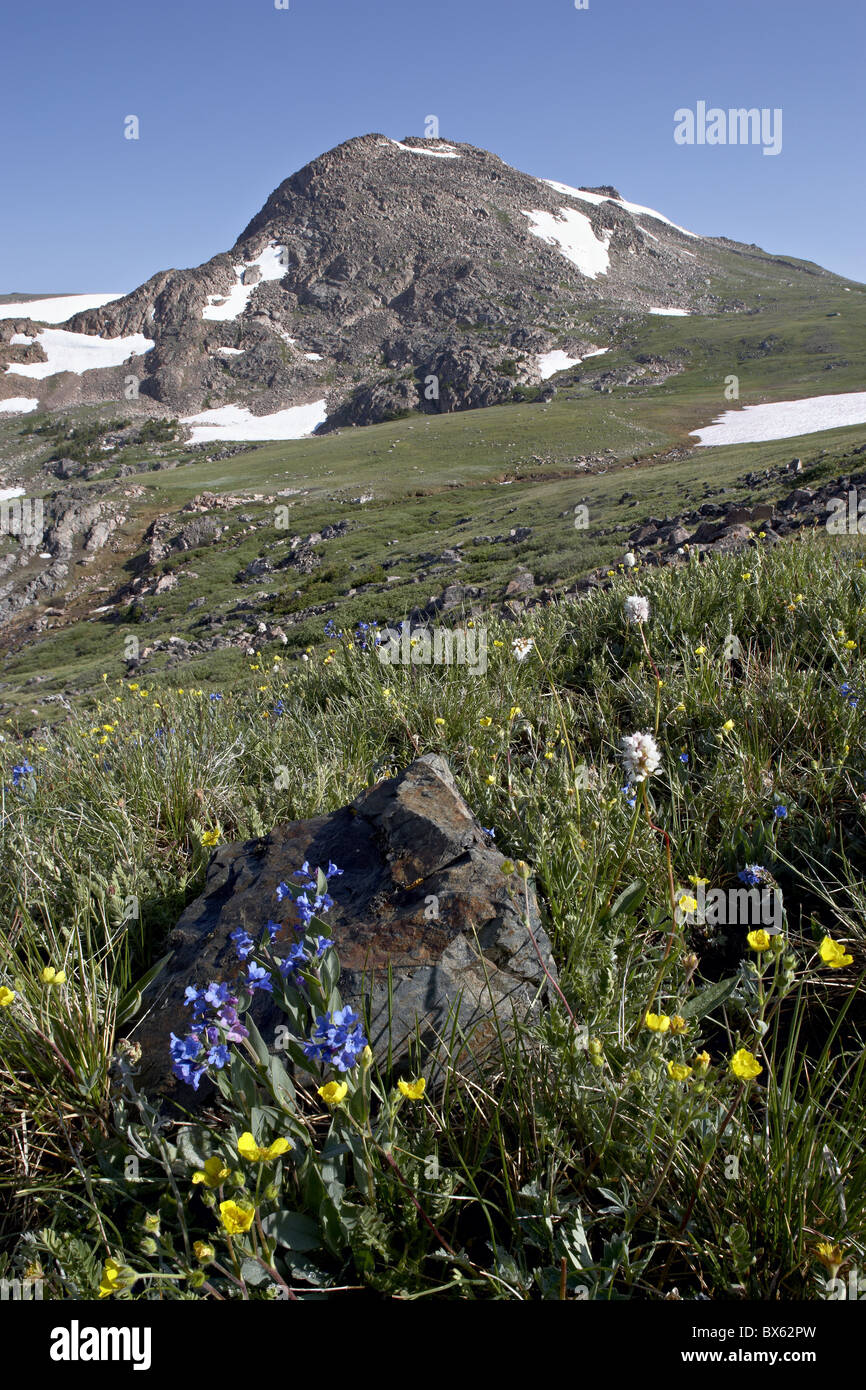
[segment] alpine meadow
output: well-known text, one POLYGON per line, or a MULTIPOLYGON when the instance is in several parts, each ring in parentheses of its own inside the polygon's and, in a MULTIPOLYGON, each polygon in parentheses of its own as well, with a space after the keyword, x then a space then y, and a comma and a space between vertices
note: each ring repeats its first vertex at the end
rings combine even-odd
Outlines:
MULTIPOLYGON (((789 6, 735 4, 730 35, 677 0, 649 12, 631 0, 518 7, 504 28, 494 0, 426 7, 255 4, 218 0, 211 13, 156 2, 159 36, 100 1, 44 30, 19 6, 2 22, 11 54, 45 53, 46 110, 13 115, 9 242, 0 312, 0 1016, 0 1299, 51 1305, 51 1359, 167 1365, 156 1304, 616 1303, 605 1329, 622 1343, 637 1304, 689 1306, 656 1328, 659 1373, 700 1360, 832 1363, 838 1301, 866 1298, 866 761, 866 304, 856 166, 863 117, 822 59, 854 49, 863 22, 845 2, 788 30, 789 6), (813 42, 817 93, 799 86, 813 42), (732 1339, 720 1352, 688 1350, 708 1336, 732 1339), (581 73, 581 113, 562 96, 581 73)), ((220 1316, 243 1368, 253 1312, 220 1316)), ((649 1341, 637 1339, 622 1364, 646 1369, 649 1341)))

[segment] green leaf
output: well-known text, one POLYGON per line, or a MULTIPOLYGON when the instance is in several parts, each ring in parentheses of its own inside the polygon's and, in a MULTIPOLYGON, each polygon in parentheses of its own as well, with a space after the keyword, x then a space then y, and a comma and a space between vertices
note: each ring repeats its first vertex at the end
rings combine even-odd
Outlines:
POLYGON ((245 1025, 249 1032, 249 1040, 259 1060, 263 1066, 268 1067, 270 1055, 267 1046, 262 1038, 260 1033, 250 1015, 248 1014, 245 1021, 245 1025))
POLYGON ((600 922, 605 922, 623 913, 628 912, 637 907, 642 900, 647 890, 647 883, 641 879, 636 879, 626 887, 609 908, 604 910, 599 918, 600 922))
POLYGON ((679 1011, 682 1017, 687 1018, 700 1019, 713 1011, 731 995, 739 982, 739 976, 734 976, 713 984, 702 990, 691 998, 679 1011))
POLYGON ((244 1258, 241 1269, 241 1277, 248 1286, 255 1287, 273 1279, 271 1275, 255 1260, 251 1258, 244 1258))
POLYGON ((169 952, 158 961, 118 1000, 115 1017, 115 1026, 122 1026, 136 1015, 141 1006, 143 992, 158 976, 172 957, 173 952, 169 952))
POLYGON ((262 1223, 266 1236, 275 1238, 280 1245, 297 1252, 304 1252, 319 1249, 322 1245, 322 1238, 319 1224, 314 1218, 299 1212, 283 1212, 272 1214, 264 1218, 262 1223))

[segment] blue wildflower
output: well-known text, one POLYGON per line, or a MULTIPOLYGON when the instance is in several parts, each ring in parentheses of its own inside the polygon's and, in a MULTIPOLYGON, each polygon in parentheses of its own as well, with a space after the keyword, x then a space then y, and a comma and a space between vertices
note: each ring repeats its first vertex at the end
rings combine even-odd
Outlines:
POLYGON ((681 753, 680 756, 680 761, 685 765, 687 765, 689 761, 689 757, 688 753, 681 753))
POLYGON ((243 961, 252 953, 255 948, 255 943, 250 935, 246 932, 244 928, 239 927, 229 935, 229 939, 235 944, 235 948, 239 959, 243 961))
POLYGON ((788 811, 786 806, 779 804, 777 804, 774 808, 773 814, 776 819, 785 819, 788 815, 788 811))
POLYGON ((220 1069, 227 1065, 230 1059, 230 1049, 224 1044, 213 1045, 207 1055, 207 1060, 208 1064, 220 1069))
POLYGON ((170 1036, 170 1054, 174 1062, 191 1061, 196 1061, 201 1054, 201 1045, 200 1038, 195 1034, 191 1034, 183 1038, 179 1038, 172 1032, 170 1036))
POLYGON ((35 773, 34 767, 25 759, 22 763, 14 767, 12 772, 13 782, 13 786, 17 788, 25 777, 35 773))
POLYGON ((745 868, 739 871, 738 876, 741 882, 751 887, 757 887, 769 881, 769 876, 768 872, 764 867, 757 864, 747 864, 745 868))
POLYGON ((325 872, 325 876, 329 879, 335 876, 342 876, 344 872, 343 870, 338 868, 332 861, 329 861, 327 869, 325 872))
POLYGON ((209 696, 209 701, 214 702, 220 701, 224 698, 220 692, 212 692, 209 696))
POLYGON ((212 1008, 219 1010, 230 1001, 236 1004, 236 997, 231 994, 230 986, 223 982, 215 982, 210 984, 204 992, 203 997, 212 1008))
POLYGON ((302 944, 296 943, 289 948, 287 957, 278 961, 278 965, 281 975, 285 978, 294 970, 308 963, 308 956, 302 944))
POLYGON ((269 919, 264 926, 263 931, 267 932, 272 943, 278 934, 282 929, 282 923, 269 919))
POLYGON ((360 1016, 348 1007, 318 1016, 311 1038, 303 1048, 307 1057, 335 1067, 342 1072, 346 1072, 356 1065, 359 1054, 368 1045, 360 1020, 360 1016))
POLYGON ((206 1012, 207 1008, 207 1002, 205 996, 205 991, 199 989, 193 986, 187 986, 184 995, 184 1001, 193 1011, 193 1017, 196 1018, 203 1016, 206 1012))
POLYGON ((258 990, 273 992, 273 986, 270 972, 251 961, 247 969, 247 975, 244 982, 250 993, 254 993, 258 990))
POLYGON ((316 939, 316 957, 321 958, 326 950, 335 944, 333 940, 319 935, 316 939))

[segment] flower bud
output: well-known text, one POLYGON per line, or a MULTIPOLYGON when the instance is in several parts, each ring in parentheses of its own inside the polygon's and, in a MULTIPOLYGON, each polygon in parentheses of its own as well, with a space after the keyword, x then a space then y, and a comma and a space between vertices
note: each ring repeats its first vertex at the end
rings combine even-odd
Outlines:
POLYGON ((139 1247, 142 1253, 151 1257, 156 1255, 158 1247, 156 1242, 150 1235, 141 1239, 139 1243, 139 1247))

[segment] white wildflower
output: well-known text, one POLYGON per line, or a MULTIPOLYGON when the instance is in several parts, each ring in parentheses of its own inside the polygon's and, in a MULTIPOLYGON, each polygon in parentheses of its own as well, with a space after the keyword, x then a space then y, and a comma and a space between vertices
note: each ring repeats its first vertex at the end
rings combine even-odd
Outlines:
POLYGON ((658 747, 652 734, 638 732, 621 738, 621 756, 628 781, 632 783, 640 783, 656 772, 660 766, 661 758, 658 747))
POLYGON ((516 637, 512 643, 512 650, 516 660, 522 661, 529 655, 533 648, 534 642, 533 638, 521 637, 516 637))
POLYGON ((633 551, 627 551, 624 556, 624 565, 629 568, 635 567, 637 563, 637 559, 633 551))
POLYGON ((649 618, 649 601, 643 596, 630 596, 625 599, 624 614, 626 622, 632 624, 639 624, 647 622, 649 618))

